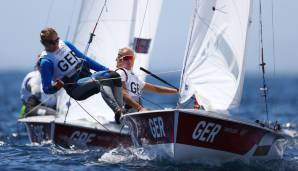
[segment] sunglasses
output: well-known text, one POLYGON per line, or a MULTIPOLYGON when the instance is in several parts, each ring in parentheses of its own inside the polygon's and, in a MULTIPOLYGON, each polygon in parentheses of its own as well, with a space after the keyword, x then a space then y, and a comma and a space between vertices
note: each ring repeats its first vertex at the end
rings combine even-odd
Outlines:
POLYGON ((57 39, 53 40, 44 40, 43 42, 50 45, 56 45, 59 41, 60 38, 58 37, 57 39))
POLYGON ((119 59, 122 61, 133 60, 134 58, 134 56, 128 55, 127 56, 123 56, 119 59))

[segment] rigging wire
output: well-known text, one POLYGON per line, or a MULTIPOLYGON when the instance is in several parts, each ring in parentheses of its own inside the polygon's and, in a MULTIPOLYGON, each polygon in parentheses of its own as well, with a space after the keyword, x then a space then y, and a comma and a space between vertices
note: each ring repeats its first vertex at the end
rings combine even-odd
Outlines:
POLYGON ((76 100, 74 98, 75 101, 87 114, 99 124, 109 132, 112 132, 106 127, 92 115, 76 100))
MULTIPOLYGON (((87 81, 82 83, 93 82, 100 82, 104 81, 117 79, 121 79, 121 77, 114 77, 116 78, 112 78, 102 79, 98 80, 92 79, 92 81, 87 81)), ((150 100, 146 98, 142 97, 139 97, 142 99, 162 109, 166 108, 165 107, 150 100)), ((64 85, 70 85, 75 84, 77 83, 67 83, 64 85)), ((130 91, 128 92, 132 92, 132 91, 126 88, 125 90, 130 91)), ((99 86, 102 84, 99 84, 101 83, 97 84, 99 86)), ((99 89, 101 88, 99 87, 98 87, 99 89)))
POLYGON ((266 84, 265 73, 265 67, 266 63, 264 61, 264 56, 263 39, 263 35, 262 14, 262 5, 261 0, 259 0, 259 15, 260 33, 260 64, 259 64, 262 70, 262 75, 263 85, 260 89, 261 94, 264 98, 265 104, 266 117, 267 123, 269 123, 269 119, 268 104, 268 98, 267 93, 268 95, 268 89, 266 84))
MULTIPOLYGON (((66 39, 68 39, 69 38, 70 26, 73 19, 75 8, 77 1, 75 0, 71 14, 71 16, 68 24, 67 31, 65 38, 66 39)), ((70 103, 70 96, 69 99, 67 103, 65 104, 68 106, 66 114, 64 120, 64 125, 66 122, 67 116, 69 111, 70 103)))
POLYGON ((271 6, 271 17, 272 33, 272 51, 273 59, 274 67, 274 71, 273 76, 276 77, 276 58, 275 53, 276 55, 275 50, 275 29, 274 25, 275 27, 274 20, 274 0, 271 0, 272 5, 271 6))
POLYGON ((140 37, 142 33, 143 27, 145 20, 147 12, 149 1, 150 0, 147 0, 146 3, 146 5, 144 13, 142 20, 141 29, 140 27, 139 37, 140 37))
MULTIPOLYGON (((94 34, 99 23, 99 21, 102 16, 103 11, 106 7, 107 10, 107 0, 105 0, 103 5, 100 11, 100 13, 98 17, 94 27, 91 33, 90 34, 90 35, 87 45, 85 49, 84 54, 87 55, 88 50, 93 40, 93 37, 96 35, 94 34)), ((70 96, 67 105, 66 103, 67 107, 67 111, 65 117, 64 123, 66 123, 66 121, 68 114, 70 106, 70 102, 71 98, 70 96)), ((83 60, 83 62, 81 64, 80 69, 78 73, 78 78, 82 70, 85 60, 83 60)))
MULTIPOLYGON (((104 4, 101 9, 100 13, 98 17, 95 25, 92 32, 91 31, 90 36, 88 42, 88 43, 84 52, 85 56, 86 55, 92 42, 95 35, 96 34, 94 34, 99 23, 99 21, 102 15, 104 10, 107 6, 107 0, 105 0, 104 4)), ((142 20, 142 24, 140 29, 139 36, 141 35, 147 12, 149 1, 150 0, 147 0, 144 14, 142 20)), ((140 98, 144 100, 145 100, 163 109, 164 107, 147 99, 143 97, 140 98)), ((68 106, 67 113, 66 113, 64 122, 66 122, 67 115, 69 110, 69 104, 68 106)), ((76 84, 74 83, 67 83, 64 85, 71 84, 76 84)), ((90 115, 85 109, 83 109, 86 113, 90 115)), ((99 81, 109 80, 107 79, 103 79, 99 81)), ((120 79, 118 78, 109 78, 112 79, 120 79)), ((169 71, 172 72, 178 72, 176 71, 169 71)), ((80 106, 81 107, 82 107, 77 101, 76 101, 80 106)), ((70 99, 69 97, 69 102, 67 103, 70 103, 70 99)), ((96 81, 98 80, 94 80, 92 81, 96 81)), ((94 119, 98 122, 95 118, 94 119)), ((127 91, 129 91, 128 88, 127 91)))
POLYGON ((77 0, 75 0, 73 4, 72 11, 71 10, 70 18, 68 23, 67 30, 65 37, 66 40, 70 38, 69 37, 71 27, 71 23, 73 20, 75 9, 77 2, 77 0))
POLYGON ((46 23, 45 21, 45 26, 47 26, 51 15, 52 10, 54 3, 55 0, 52 0, 50 4, 49 9, 47 14, 46 23))
MULTIPOLYGON (((44 100, 39 104, 35 106, 29 111, 23 114, 25 116, 26 116, 30 113, 37 109, 39 107, 43 105, 44 104, 46 104, 44 103, 50 100, 51 97, 52 99, 52 95, 50 95, 46 98, 44 99, 46 100, 44 100)), ((19 119, 21 119, 20 117, 19 119)))
POLYGON ((103 5, 101 9, 98 17, 92 32, 91 31, 90 36, 85 50, 84 53, 86 55, 91 44, 95 35, 95 32, 97 27, 99 23, 99 21, 102 16, 104 9, 107 9, 107 0, 105 0, 103 5))
MULTIPOLYGON (((165 107, 150 100, 146 98, 142 97, 140 97, 141 99, 146 101, 162 109, 166 108, 165 107)), ((91 82, 100 82, 108 80, 121 79, 121 77, 118 77, 114 78, 110 78, 97 80, 93 79, 92 80, 91 82)), ((83 110, 97 122, 101 125, 104 125, 102 124, 97 120, 89 113, 88 112, 86 109, 82 108, 82 107, 77 100, 74 99, 83 110)), ((77 83, 67 83, 64 85, 68 85, 75 84, 77 83)), ((98 83, 100 84, 97 84, 99 89, 100 89, 100 85, 102 84, 98 83)), ((125 89, 130 92, 132 92, 128 89, 125 89)), ((66 120, 65 118, 64 122, 65 124, 66 120)), ((87 82, 89 82, 88 80, 87 82)), ((66 118, 66 116, 64 117, 66 118)), ((69 111, 69 108, 68 109, 69 111)), ((66 114, 67 116, 67 113, 66 114)))

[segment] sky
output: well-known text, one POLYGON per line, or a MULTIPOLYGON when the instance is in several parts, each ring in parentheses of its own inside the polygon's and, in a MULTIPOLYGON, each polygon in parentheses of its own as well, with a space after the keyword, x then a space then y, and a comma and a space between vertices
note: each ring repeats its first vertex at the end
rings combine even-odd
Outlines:
MULTIPOLYGON (((80 7, 81 0, 2 0, 0 8, 0 18, 1 24, 0 31, 1 35, 0 48, 0 58, 2 62, 0 64, 0 72, 4 70, 30 70, 33 66, 37 55, 43 49, 39 41, 39 34, 41 29, 46 26, 50 26, 56 28, 59 33, 61 38, 66 38, 71 39, 73 34, 80 7), (67 34, 69 27, 69 33, 67 38, 67 34)), ((263 30, 264 38, 265 60, 267 64, 267 73, 272 74, 298 74, 298 55, 297 51, 298 45, 298 0, 262 0, 263 10, 263 30)), ((246 66, 246 71, 250 73, 260 72, 258 64, 259 60, 258 41, 258 0, 253 0, 254 4, 252 20, 252 30, 253 34, 250 35, 247 47, 246 66)), ((177 8, 177 4, 173 0, 173 8, 177 8)))

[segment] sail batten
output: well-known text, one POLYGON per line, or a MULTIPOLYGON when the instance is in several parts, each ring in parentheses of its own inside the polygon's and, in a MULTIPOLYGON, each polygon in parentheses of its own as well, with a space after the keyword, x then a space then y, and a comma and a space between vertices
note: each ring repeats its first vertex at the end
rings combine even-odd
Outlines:
POLYGON ((208 110, 224 110, 235 107, 240 103, 243 83, 244 71, 244 61, 246 41, 246 36, 249 23, 250 11, 251 4, 250 0, 237 1, 229 0, 213 0, 207 1, 201 0, 197 0, 194 10, 194 22, 191 26, 192 33, 189 38, 189 44, 186 51, 184 68, 181 81, 180 103, 184 103, 193 96, 195 96, 198 102, 208 110))

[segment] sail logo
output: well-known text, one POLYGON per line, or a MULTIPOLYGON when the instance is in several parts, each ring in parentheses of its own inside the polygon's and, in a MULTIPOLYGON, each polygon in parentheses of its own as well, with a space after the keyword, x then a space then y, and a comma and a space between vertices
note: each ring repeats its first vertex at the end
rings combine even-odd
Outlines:
POLYGON ((150 130, 152 135, 155 139, 158 138, 165 137, 164 124, 163 119, 160 117, 153 117, 155 118, 150 119, 152 118, 149 118, 149 122, 150 130))
POLYGON ((77 144, 83 145, 87 145, 85 144, 92 142, 93 138, 97 136, 96 135, 92 133, 90 134, 89 134, 85 132, 84 132, 77 131, 73 132, 70 138, 71 140, 77 144))
POLYGON ((213 143, 214 139, 218 134, 220 131, 222 127, 221 125, 213 123, 213 122, 200 121, 196 126, 195 130, 193 131, 192 138, 200 141, 213 143))

